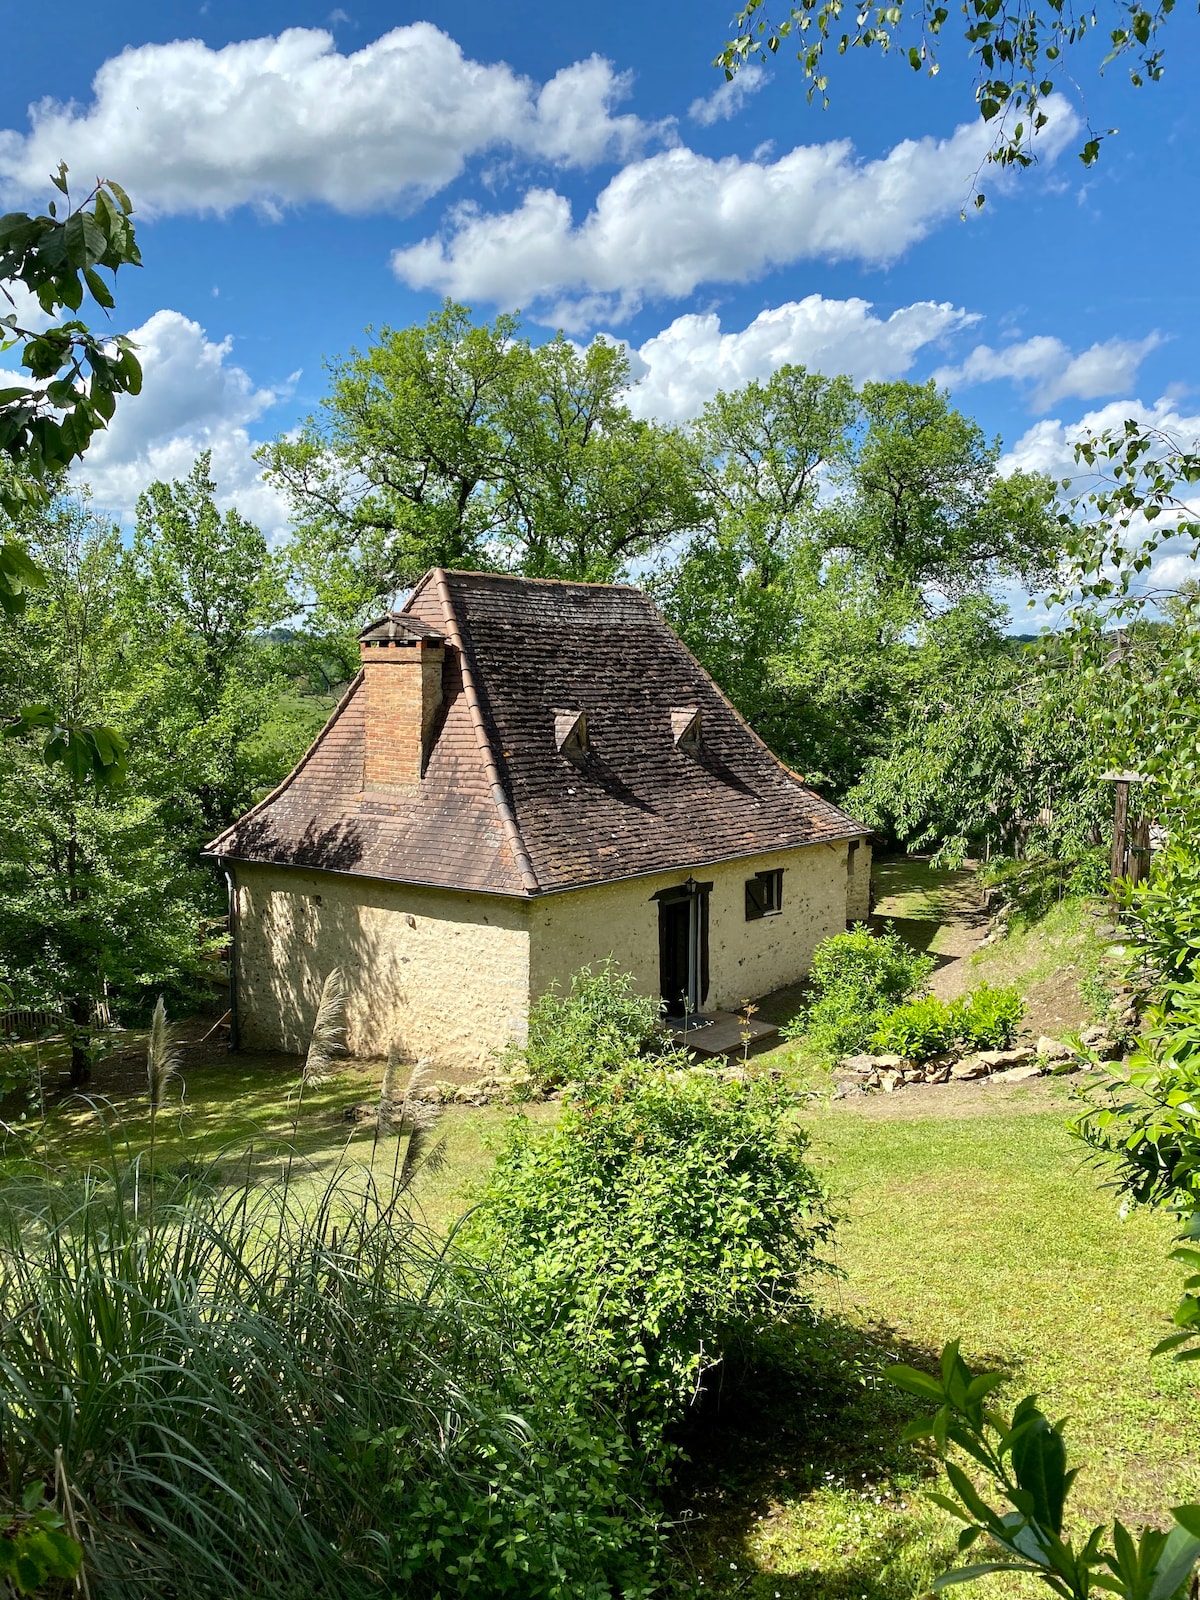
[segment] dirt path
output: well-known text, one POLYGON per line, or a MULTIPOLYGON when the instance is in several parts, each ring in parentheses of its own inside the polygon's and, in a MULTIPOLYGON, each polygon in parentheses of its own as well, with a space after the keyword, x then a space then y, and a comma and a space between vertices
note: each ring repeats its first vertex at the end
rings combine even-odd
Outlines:
POLYGON ((945 1000, 956 998, 972 984, 968 959, 977 949, 988 918, 980 906, 975 871, 971 866, 952 873, 933 873, 924 859, 905 858, 877 860, 872 872, 876 898, 872 922, 877 929, 890 924, 909 944, 934 956, 938 964, 930 980, 930 992, 945 1000))

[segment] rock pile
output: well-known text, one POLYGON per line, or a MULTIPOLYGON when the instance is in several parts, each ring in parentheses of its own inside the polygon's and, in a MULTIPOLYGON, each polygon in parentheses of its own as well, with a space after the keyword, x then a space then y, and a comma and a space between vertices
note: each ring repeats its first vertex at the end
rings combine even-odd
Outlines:
POLYGON ((1013 1049, 977 1051, 960 1057, 948 1053, 921 1063, 895 1054, 863 1054, 847 1057, 840 1062, 836 1077, 843 1090, 880 1090, 890 1093, 909 1084, 921 1083, 936 1084, 990 1077, 998 1081, 1017 1082, 1040 1076, 1047 1068, 1039 1059, 1039 1052, 1031 1047, 1021 1046, 1013 1049))

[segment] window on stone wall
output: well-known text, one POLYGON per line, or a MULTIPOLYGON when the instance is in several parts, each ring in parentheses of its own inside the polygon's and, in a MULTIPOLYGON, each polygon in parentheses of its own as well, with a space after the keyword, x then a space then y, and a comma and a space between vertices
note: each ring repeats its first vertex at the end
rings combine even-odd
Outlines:
POLYGON ((760 873, 745 881, 745 920, 754 920, 779 913, 782 908, 782 890, 783 868, 760 873))

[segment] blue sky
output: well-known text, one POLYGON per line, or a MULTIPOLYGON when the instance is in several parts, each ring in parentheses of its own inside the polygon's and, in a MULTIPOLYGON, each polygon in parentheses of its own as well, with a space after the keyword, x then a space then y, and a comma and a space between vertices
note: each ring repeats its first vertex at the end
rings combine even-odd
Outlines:
POLYGON ((49 168, 65 157, 77 178, 111 174, 133 194, 146 268, 120 278, 117 317, 141 342, 147 385, 88 458, 99 504, 126 515, 145 482, 185 471, 197 449, 211 446, 222 493, 278 532, 283 510, 255 476, 252 445, 299 421, 323 395, 322 359, 362 342, 366 326, 422 320, 450 292, 483 314, 520 306, 534 338, 563 325, 581 340, 600 332, 628 341, 640 381, 631 402, 643 412, 683 420, 711 394, 791 360, 862 377, 938 376, 1020 464, 1066 471, 1071 437, 1086 419, 1118 420, 1133 409, 1200 433, 1194 252, 1196 26, 1182 15, 1169 31, 1166 81, 1138 92, 1095 74, 1096 54, 1076 68, 1094 125, 1121 127, 1091 173, 1076 158, 1081 101, 1068 95, 1057 109, 1040 166, 1010 179, 985 171, 985 212, 959 220, 981 149, 964 46, 950 33, 937 80, 861 52, 837 64, 830 109, 807 106, 796 66, 783 57, 730 97, 710 60, 726 35, 730 0, 665 0, 650 11, 619 0, 602 8, 464 3, 452 10, 369 5, 124 3, 107 9, 61 0, 50 28, 35 7, 10 16, 4 56, 0 180, 9 207, 45 201, 49 168))

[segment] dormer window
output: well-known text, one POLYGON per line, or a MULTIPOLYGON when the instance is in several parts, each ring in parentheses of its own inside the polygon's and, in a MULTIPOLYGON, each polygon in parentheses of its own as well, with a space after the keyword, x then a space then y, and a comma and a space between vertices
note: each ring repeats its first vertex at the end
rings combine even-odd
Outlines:
POLYGON ((676 748, 688 754, 695 754, 699 752, 702 741, 700 708, 693 706, 674 708, 670 712, 673 741, 676 748))
POLYGON ((578 710, 554 710, 554 731, 556 750, 566 759, 575 763, 583 762, 589 747, 586 714, 578 710))

